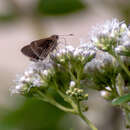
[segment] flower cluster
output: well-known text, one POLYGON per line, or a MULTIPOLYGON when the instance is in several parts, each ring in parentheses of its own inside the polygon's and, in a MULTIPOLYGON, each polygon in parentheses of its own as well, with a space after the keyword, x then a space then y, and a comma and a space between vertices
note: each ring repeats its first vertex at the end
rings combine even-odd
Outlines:
MULTIPOLYGON (((22 76, 18 76, 15 87, 10 88, 11 94, 20 94, 26 96, 32 96, 42 100, 50 103, 54 105, 62 110, 76 114, 78 114, 83 117, 80 106, 83 102, 88 100, 88 89, 94 89, 100 91, 102 97, 106 99, 111 101, 120 97, 124 94, 128 94, 129 91, 125 91, 126 89, 129 90, 130 82, 130 28, 123 22, 119 22, 116 18, 111 21, 107 21, 105 24, 97 26, 93 29, 91 39, 87 44, 86 42, 82 43, 76 48, 72 46, 68 45, 63 48, 49 54, 50 55, 49 59, 45 59, 44 61, 32 62, 31 64, 22 76), (64 103, 59 103, 59 98, 57 101, 57 96, 67 103, 69 104, 65 106, 61 105, 64 103)), ((122 108, 130 111, 130 107, 128 105, 127 101, 124 102, 121 105, 122 108)), ((89 108, 85 106, 84 108, 89 108)), ((119 100, 118 102, 119 106, 119 100)))
POLYGON ((120 22, 116 19, 111 20, 113 21, 108 21, 104 24, 96 27, 93 29, 91 40, 98 48, 102 50, 107 51, 113 55, 113 53, 123 54, 126 55, 130 55, 129 53, 130 45, 130 30, 124 22, 125 21, 121 22, 120 22))
POLYGON ((23 75, 19 77, 16 81, 16 86, 10 89, 12 94, 17 93, 24 94, 32 92, 35 88, 43 92, 46 87, 46 89, 51 88, 62 91, 66 95, 72 96, 77 98, 79 95, 84 98, 85 91, 83 86, 89 86, 98 90, 104 90, 108 86, 112 87, 118 73, 121 73, 123 77, 127 77, 128 80, 128 75, 123 71, 127 71, 123 64, 129 67, 129 62, 130 37, 130 30, 124 22, 119 22, 116 18, 111 21, 107 21, 105 24, 97 26, 93 29, 91 41, 87 43, 82 43, 79 47, 75 48, 69 45, 50 54, 50 58, 49 61, 47 60, 35 62, 30 65, 23 75), (124 56, 120 56, 117 60, 117 54, 124 54, 124 56), (73 86, 70 85, 71 81, 75 82, 75 85, 73 86))
MULTIPOLYGON (((120 73, 121 73, 124 79, 126 84, 128 85, 130 82, 129 78, 130 76, 129 68, 130 66, 130 46, 130 28, 126 25, 124 21, 123 22, 119 22, 119 20, 115 19, 111 20, 113 21, 107 21, 102 25, 98 25, 93 29, 91 37, 91 42, 100 50, 102 50, 102 54, 108 55, 112 57, 113 60, 110 65, 111 67, 113 64, 113 69, 110 67, 109 66, 109 70, 113 70, 114 73, 115 71, 116 73, 112 75, 114 76, 110 75, 110 76, 114 78, 116 77, 117 73, 120 73), (113 63, 114 60, 114 65, 113 63), (106 51, 106 54, 105 53, 106 51)), ((97 68, 98 64, 102 64, 103 65, 102 63, 99 63, 99 61, 103 60, 102 57, 101 55, 100 58, 93 61, 97 68), (96 60, 97 62, 97 63, 95 62, 96 60)), ((105 74, 110 74, 106 71, 108 73, 105 74)), ((106 70, 106 68, 104 69, 106 70)), ((111 79, 110 77, 109 79, 111 79)), ((97 78, 96 79, 97 81, 97 78)))
POLYGON ((25 95, 30 92, 31 88, 37 87, 41 88, 39 87, 45 87, 46 85, 46 84, 45 80, 48 75, 51 68, 52 67, 50 63, 48 62, 45 63, 44 61, 40 61, 36 63, 32 62, 29 66, 24 73, 25 74, 19 75, 17 75, 17 77, 15 81, 16 85, 17 86, 13 87, 10 88, 11 94, 20 94, 25 95))
POLYGON ((24 95, 29 95, 33 96, 37 94, 36 90, 40 91, 45 94, 48 94, 51 88, 52 89, 56 91, 59 90, 66 95, 70 95, 80 100, 83 100, 87 98, 86 93, 83 87, 80 88, 80 82, 82 80, 85 78, 83 74, 84 67, 87 62, 91 61, 92 58, 94 58, 95 54, 94 50, 95 48, 91 46, 90 48, 86 45, 82 45, 78 48, 75 48, 69 45, 64 48, 59 50, 55 53, 50 54, 50 57, 49 61, 47 60, 35 62, 32 62, 22 76, 18 76, 17 80, 16 81, 16 86, 10 88, 11 93, 14 94, 16 93, 24 95), (75 83, 79 85, 78 87, 76 87, 72 86, 72 84, 71 80, 74 80, 75 83))
POLYGON ((90 85, 91 88, 93 87, 98 90, 102 90, 107 86, 109 85, 110 87, 113 83, 113 81, 116 77, 118 73, 118 68, 119 68, 117 63, 114 57, 112 57, 109 53, 101 51, 97 51, 95 58, 94 58, 91 62, 87 63, 84 69, 84 70, 86 73, 90 78, 89 77, 89 82, 88 86, 90 85), (90 84, 90 80, 92 83, 90 84))
POLYGON ((79 99, 77 100, 81 100, 86 99, 88 98, 88 94, 85 93, 83 89, 76 87, 76 83, 73 81, 71 81, 70 84, 69 88, 66 92, 66 94, 72 97, 75 97, 79 99))

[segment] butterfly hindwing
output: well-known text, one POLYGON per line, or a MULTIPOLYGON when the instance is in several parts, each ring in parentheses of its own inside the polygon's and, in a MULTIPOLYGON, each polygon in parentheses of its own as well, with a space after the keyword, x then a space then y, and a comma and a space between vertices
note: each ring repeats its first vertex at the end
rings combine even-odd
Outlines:
POLYGON ((26 45, 28 46, 24 46, 21 50, 22 53, 27 56, 33 59, 39 59, 37 55, 35 55, 30 47, 30 45, 26 45))

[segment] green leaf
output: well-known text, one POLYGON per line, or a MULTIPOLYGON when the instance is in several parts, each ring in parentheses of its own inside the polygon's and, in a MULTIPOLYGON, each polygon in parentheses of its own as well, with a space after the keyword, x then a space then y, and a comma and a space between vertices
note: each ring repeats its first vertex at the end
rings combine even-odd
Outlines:
POLYGON ((4 15, 0 14, 0 22, 9 22, 15 20, 17 16, 14 14, 8 14, 4 15))
POLYGON ((86 7, 81 0, 39 0, 38 4, 38 8, 37 9, 40 14, 53 15, 60 15, 69 13, 79 10, 84 9, 86 7))
POLYGON ((123 96, 124 92, 123 90, 125 85, 124 79, 123 78, 121 74, 119 73, 116 79, 116 85, 117 91, 120 96, 123 96))
POLYGON ((10 112, 4 117, 2 122, 6 127, 6 125, 11 127, 23 129, 21 130, 33 130, 40 129, 38 130, 44 129, 48 130, 49 129, 59 130, 57 124, 61 119, 61 118, 64 113, 51 105, 46 103, 44 103, 38 100, 32 99, 26 99, 24 103, 18 108, 10 113, 10 112))
POLYGON ((114 105, 118 105, 123 103, 128 102, 130 101, 130 94, 129 94, 122 96, 113 100, 112 103, 114 105))

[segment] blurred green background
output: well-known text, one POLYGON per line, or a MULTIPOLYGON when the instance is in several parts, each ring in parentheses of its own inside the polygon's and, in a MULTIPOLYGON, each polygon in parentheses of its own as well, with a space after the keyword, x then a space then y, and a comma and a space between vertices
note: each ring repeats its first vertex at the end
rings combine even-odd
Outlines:
MULTIPOLYGON (((102 24, 106 20, 114 18, 117 18, 121 20, 125 20, 129 25, 130 21, 130 0, 115 0, 117 1, 109 0, 0 0, 0 62, 0 126, 0 130, 80 130, 89 130, 86 126, 83 121, 76 117, 65 113, 50 105, 51 104, 44 103, 35 99, 28 99, 21 96, 10 96, 8 89, 13 85, 12 81, 17 73, 22 73, 29 63, 28 59, 20 53, 20 48, 34 40, 48 36, 52 34, 68 34, 73 33, 75 37, 66 37, 67 44, 72 44, 77 47, 81 38, 87 40, 92 26, 98 24, 102 24)), ((101 130, 125 130, 123 123, 122 115, 119 109, 111 107, 111 105, 102 99, 100 98, 100 94, 96 92, 90 91, 88 104, 90 109, 86 114, 97 126, 101 130)))

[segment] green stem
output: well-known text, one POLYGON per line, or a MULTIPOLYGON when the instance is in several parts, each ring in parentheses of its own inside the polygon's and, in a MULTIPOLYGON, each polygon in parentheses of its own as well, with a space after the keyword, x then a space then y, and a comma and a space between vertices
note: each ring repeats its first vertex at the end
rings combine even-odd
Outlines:
MULTIPOLYGON (((58 89, 57 90, 58 94, 67 102, 76 110, 77 108, 77 106, 72 99, 68 97, 58 89)), ((76 113, 75 112, 75 114, 76 114, 76 113)))
MULTIPOLYGON (((77 106, 71 98, 67 96, 61 91, 60 90, 57 85, 55 81, 54 82, 55 88, 58 94, 68 103, 76 110, 77 108, 77 106)), ((76 113, 75 112, 75 114, 76 114, 76 113)))
POLYGON ((88 125, 91 129, 92 130, 98 130, 89 119, 85 116, 83 114, 81 110, 79 102, 78 102, 77 106, 78 104, 78 114, 88 125))
POLYGON ((78 81, 77 80, 71 71, 69 69, 69 73, 74 81, 78 84, 78 81))
POLYGON ((114 57, 116 58, 121 66, 127 74, 130 78, 130 73, 126 66, 124 64, 121 60, 119 56, 114 57))
POLYGON ((91 129, 92 130, 98 130, 92 123, 91 121, 86 118, 88 117, 85 117, 81 112, 79 115, 88 125, 91 129))
POLYGON ((44 82, 45 79, 44 78, 42 74, 40 73, 42 72, 38 72, 39 75, 42 81, 44 82))
POLYGON ((124 110, 126 122, 126 128, 130 128, 130 111, 127 111, 125 108, 124 110))
POLYGON ((125 103, 121 105, 123 108, 130 112, 130 106, 127 104, 125 103))
POLYGON ((75 110, 73 109, 68 108, 58 103, 54 100, 50 102, 51 104, 64 111, 67 112, 75 114, 75 110))
MULTIPOLYGON (((122 109, 122 110, 125 114, 126 124, 126 128, 130 128, 130 106, 126 103, 124 103, 120 105, 122 109)), ((123 96, 124 94, 124 88, 123 90, 124 85, 124 81, 121 75, 119 74, 117 78, 117 84, 119 96, 123 96)))
POLYGON ((40 98, 40 99, 49 103, 64 111, 66 112, 73 113, 75 114, 75 110, 70 108, 68 108, 62 105, 57 102, 52 98, 47 96, 40 91, 38 89, 37 92, 42 98, 40 98))

